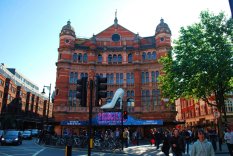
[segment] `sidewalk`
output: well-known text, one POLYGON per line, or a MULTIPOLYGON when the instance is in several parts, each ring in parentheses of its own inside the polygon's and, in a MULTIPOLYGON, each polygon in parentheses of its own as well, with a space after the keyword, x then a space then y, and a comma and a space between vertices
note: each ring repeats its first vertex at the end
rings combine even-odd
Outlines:
MULTIPOLYGON (((148 156, 153 155, 164 156, 163 152, 161 150, 162 144, 161 144, 159 149, 157 151, 156 148, 153 144, 153 146, 149 145, 149 143, 141 143, 143 144, 139 146, 131 145, 130 147, 126 148, 124 148, 124 151, 119 151, 120 154, 121 152, 125 154, 132 155, 146 155, 148 156)), ((224 144, 222 144, 222 151, 219 151, 218 144, 217 142, 217 149, 215 153, 217 155, 222 155, 229 156, 229 154, 227 146, 224 142, 224 144)), ((190 156, 192 147, 192 145, 191 143, 189 149, 189 154, 185 153, 185 154, 182 155, 184 156, 190 156)), ((172 153, 170 153, 169 156, 172 156, 172 153)), ((118 153, 117 151, 116 153, 118 153)))
MULTIPOLYGON (((124 148, 124 150, 118 149, 114 151, 106 150, 108 151, 103 151, 95 149, 92 149, 93 152, 98 152, 111 153, 114 155, 130 155, 151 156, 164 156, 163 152, 161 150, 162 144, 160 144, 160 149, 159 147, 158 151, 154 145, 150 145, 148 141, 141 141, 139 146, 134 145, 130 144, 131 145, 127 148, 124 148)), ((218 145, 218 141, 217 143, 217 148, 216 155, 223 156, 229 156, 229 154, 227 146, 224 142, 224 144, 222 144, 222 151, 219 151, 218 145)), ((184 156, 190 156, 193 144, 190 144, 189 149, 189 154, 186 153, 182 155, 184 156)), ((77 149, 79 150, 87 150, 87 148, 79 148, 77 149)), ((49 147, 53 147, 55 146, 43 145, 49 147)), ((170 152, 169 156, 173 156, 171 152, 170 152)), ((57 148, 60 148, 60 146, 57 146, 57 148)), ((72 149, 76 149, 78 148, 75 148, 72 149)))

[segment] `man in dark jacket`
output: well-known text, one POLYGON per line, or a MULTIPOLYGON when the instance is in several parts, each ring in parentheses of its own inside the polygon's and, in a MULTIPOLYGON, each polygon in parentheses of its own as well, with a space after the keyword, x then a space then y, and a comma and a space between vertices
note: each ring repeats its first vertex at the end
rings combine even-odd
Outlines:
POLYGON ((173 131, 173 135, 171 139, 171 143, 172 151, 174 156, 182 156, 182 152, 184 151, 185 147, 184 141, 182 137, 180 136, 179 131, 178 129, 174 129, 173 131))
POLYGON ((171 137, 169 133, 170 132, 166 130, 164 133, 163 140, 162 152, 166 155, 164 156, 169 156, 170 144, 171 137))

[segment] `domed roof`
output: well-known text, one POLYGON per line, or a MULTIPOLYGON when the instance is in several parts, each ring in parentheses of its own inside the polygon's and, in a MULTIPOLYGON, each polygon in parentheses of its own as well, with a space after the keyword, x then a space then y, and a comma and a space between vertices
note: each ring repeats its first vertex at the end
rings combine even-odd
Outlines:
POLYGON ((65 35, 70 35, 74 37, 75 37, 75 32, 74 28, 70 25, 72 23, 69 21, 67 21, 67 25, 63 26, 62 30, 61 31, 60 36, 65 35))
POLYGON ((166 32, 165 33, 171 34, 171 31, 169 27, 166 23, 165 24, 163 19, 161 19, 159 24, 158 24, 156 28, 156 33, 155 31, 156 35, 158 33, 166 32))

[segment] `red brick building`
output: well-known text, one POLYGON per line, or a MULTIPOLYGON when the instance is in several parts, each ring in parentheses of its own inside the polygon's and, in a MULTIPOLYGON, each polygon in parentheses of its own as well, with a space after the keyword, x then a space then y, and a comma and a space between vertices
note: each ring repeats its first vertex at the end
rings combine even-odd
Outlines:
POLYGON ((4 91, 6 79, 3 75, 0 74, 0 110, 2 110, 2 107, 3 103, 2 103, 4 95, 4 91))
MULTIPOLYGON (((176 112, 173 107, 166 107, 161 98, 161 92, 158 88, 158 77, 162 68, 158 61, 161 57, 166 55, 171 48, 171 32, 169 26, 161 19, 154 31, 152 29, 152 35, 147 37, 142 37, 138 34, 132 32, 119 24, 117 18, 116 16, 113 24, 101 32, 93 36, 89 39, 76 37, 74 28, 71 25, 70 20, 62 29, 60 35, 60 42, 58 50, 58 54, 56 84, 56 91, 54 105, 54 113, 55 121, 60 122, 66 120, 88 120, 90 90, 87 93, 87 106, 81 106, 79 101, 76 97, 76 81, 82 77, 88 77, 88 81, 93 80, 96 75, 107 77, 108 95, 106 99, 103 99, 103 104, 111 100, 115 91, 119 88, 123 88, 125 92, 123 100, 124 109, 128 109, 129 115, 138 119, 151 120, 163 120, 164 123, 168 123, 175 120, 176 112)), ((99 105, 93 105, 93 117, 97 116, 97 113, 102 112, 99 105)), ((95 99, 93 99, 94 104, 95 99)))
MULTIPOLYGON (((176 108, 178 113, 177 116, 177 120, 180 121, 185 121, 185 125, 182 126, 191 127, 195 127, 199 126, 204 127, 210 127, 215 128, 217 123, 217 118, 220 119, 220 115, 217 111, 217 107, 209 105, 204 101, 200 99, 201 100, 195 100, 191 98, 189 99, 179 98, 176 102, 176 108)), ((232 93, 229 93, 225 100, 225 108, 227 121, 227 125, 231 125, 232 127, 233 115, 233 98, 232 93)), ((222 120, 225 125, 225 117, 223 111, 222 113, 222 120)), ((211 103, 215 103, 214 97, 212 97, 209 99, 211 103)))
MULTIPOLYGON (((43 128, 43 121, 47 121, 47 113, 48 99, 39 92, 39 88, 32 83, 26 79, 17 71, 13 68, 6 68, 2 63, 0 66, 0 129, 11 128, 23 129, 30 128, 43 128)), ((52 117, 52 103, 50 103, 50 107, 49 114, 50 121, 52 117)))

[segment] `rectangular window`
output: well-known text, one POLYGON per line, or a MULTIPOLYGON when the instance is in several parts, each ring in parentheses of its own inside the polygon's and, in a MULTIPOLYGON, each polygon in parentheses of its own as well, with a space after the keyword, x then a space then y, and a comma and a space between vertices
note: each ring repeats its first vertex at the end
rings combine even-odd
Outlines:
POLYGON ((150 73, 146 72, 146 83, 149 83, 149 74, 150 73))
POLYGON ((120 84, 123 84, 124 79, 123 78, 123 73, 120 73, 120 84))
POLYGON ((116 84, 120 84, 120 74, 118 73, 116 73, 116 84))

